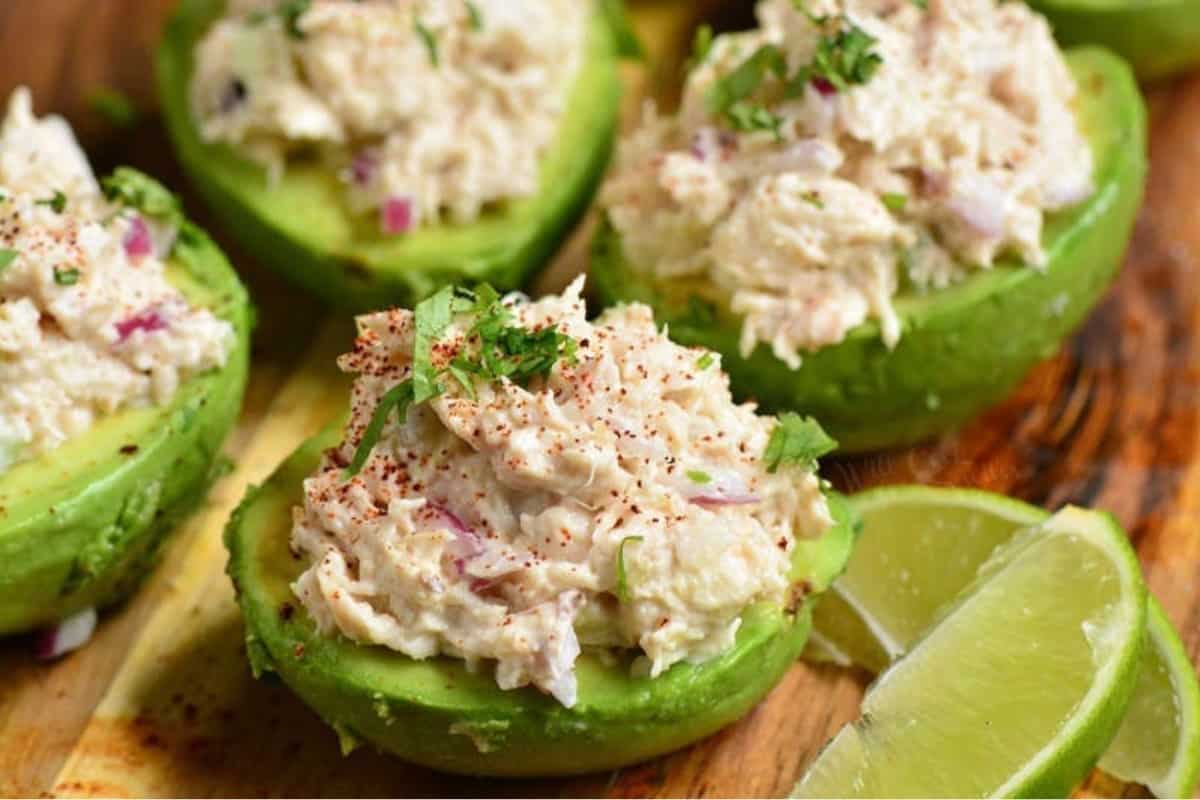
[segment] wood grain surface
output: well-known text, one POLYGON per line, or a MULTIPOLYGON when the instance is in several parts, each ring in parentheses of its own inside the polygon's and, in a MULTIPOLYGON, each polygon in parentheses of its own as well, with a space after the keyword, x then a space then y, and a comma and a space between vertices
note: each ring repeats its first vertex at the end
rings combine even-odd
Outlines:
MULTIPOLYGON (((742 721, 683 752, 613 773, 558 781, 478 781, 439 775, 367 751, 341 758, 334 735, 282 686, 250 679, 220 540, 222 523, 249 483, 260 482, 292 447, 324 422, 345 396, 331 358, 349 342, 350 327, 245 257, 210 226, 243 273, 261 310, 252 380, 243 416, 225 450, 236 466, 174 540, 162 565, 133 600, 106 616, 90 647, 52 665, 35 663, 27 637, 0 642, 0 796, 404 796, 767 796, 785 793, 826 740, 857 711, 865 676, 831 667, 796 666, 766 700, 742 721)), ((1200 82, 1199 76, 1147 89, 1152 110, 1151 171, 1146 204, 1123 273, 1104 302, 1057 356, 1039 366, 1009 401, 954 436, 911 450, 829 463, 825 473, 843 490, 906 481, 991 488, 1053 508, 1069 502, 1109 509, 1123 522, 1137 547, 1150 585, 1178 627, 1195 662, 1200 660, 1200 280, 1200 82)), ((155 116, 150 55, 171 0, 0 0, 0 97, 21 83, 33 87, 38 110, 63 113, 74 123, 99 169, 129 162, 184 188, 155 116), (136 100, 144 118, 133 130, 116 130, 87 101, 101 87, 116 87, 136 100)), ((654 51, 648 67, 627 70, 629 112, 645 94, 670 96, 695 18, 714 13, 710 3, 655 1, 635 3, 637 24, 654 51)), ((586 235, 579 235, 541 285, 549 289, 581 267, 586 235)), ((1138 796, 1143 790, 1098 777, 1083 790, 1089 794, 1138 796)), ((185 190, 189 210, 204 224, 204 211, 185 190)))

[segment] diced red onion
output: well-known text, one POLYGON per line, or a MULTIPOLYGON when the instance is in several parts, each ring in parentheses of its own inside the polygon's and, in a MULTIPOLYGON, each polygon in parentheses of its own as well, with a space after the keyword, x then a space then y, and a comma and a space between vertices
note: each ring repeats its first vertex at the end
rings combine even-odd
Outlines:
POLYGON ((351 177, 354 183, 359 186, 365 186, 371 182, 378 167, 378 159, 376 151, 372 149, 364 149, 355 154, 351 163, 351 177))
POLYGON ((415 221, 414 203, 411 197, 403 196, 394 196, 387 199, 381 209, 381 226, 385 233, 392 234, 404 234, 413 228, 415 221))
POLYGON ((455 539, 451 549, 458 560, 464 560, 476 557, 482 553, 484 549, 483 541, 479 534, 470 528, 455 514, 443 506, 431 503, 430 507, 439 521, 454 535, 455 539))
POLYGON ((151 333, 168 328, 169 326, 165 318, 154 307, 142 311, 132 317, 116 323, 119 343, 123 343, 138 330, 147 333, 151 333))
POLYGON ((155 242, 149 227, 142 217, 135 215, 130 222, 130 226, 123 240, 123 246, 126 254, 132 261, 138 261, 155 253, 155 242))
POLYGON ((54 627, 45 630, 38 636, 35 646, 35 657, 41 660, 54 660, 80 648, 90 640, 96 628, 98 617, 95 608, 88 608, 64 620, 54 627))
POLYGON ((691 137, 690 152, 693 157, 702 162, 709 160, 721 147, 718 130, 710 127, 702 127, 691 137))
POLYGON ((757 504, 762 501, 759 496, 750 494, 730 495, 722 495, 709 493, 690 497, 688 502, 707 508, 711 508, 757 504))
POLYGON ((829 97, 838 93, 836 86, 828 80, 822 77, 813 77, 811 83, 818 93, 825 97, 829 97))
POLYGON ((989 178, 980 176, 968 181, 961 181, 947 203, 948 208, 976 233, 989 238, 998 238, 1003 234, 1005 225, 1005 207, 1006 197, 1002 188, 989 178))

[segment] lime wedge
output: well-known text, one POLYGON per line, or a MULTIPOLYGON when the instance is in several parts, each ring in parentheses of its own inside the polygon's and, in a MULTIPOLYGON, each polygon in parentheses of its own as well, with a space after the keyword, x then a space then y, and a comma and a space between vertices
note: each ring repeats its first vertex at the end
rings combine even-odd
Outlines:
MULTIPOLYGON (((975 572, 992 550, 1025 528, 1043 522, 1048 516, 1043 510, 1006 498, 981 491, 911 486, 872 490, 852 498, 864 522, 858 549, 844 574, 816 609, 814 629, 805 658, 857 666, 878 672, 907 651, 944 605, 952 600, 974 579, 975 572)), ((1200 777, 1200 690, 1195 671, 1179 639, 1156 600, 1149 598, 1147 613, 1148 642, 1130 708, 1115 739, 1100 761, 1100 768, 1124 781, 1144 784, 1158 797, 1192 797, 1200 777)))
POLYGON ((974 580, 951 605, 934 612, 934 623, 917 641, 910 652, 887 669, 866 693, 862 718, 840 731, 795 789, 797 797, 918 797, 1067 796, 1088 772, 1115 735, 1135 686, 1145 629, 1146 592, 1134 554, 1116 521, 1110 515, 1068 508, 1006 541, 982 562, 974 580))
POLYGON ((1149 643, 1130 707, 1116 737, 1099 762, 1100 769, 1124 781, 1143 784, 1158 798, 1193 797, 1200 777, 1200 689, 1194 668, 1177 633, 1171 625, 1160 605, 1152 597, 1148 607, 1147 624, 1149 643))

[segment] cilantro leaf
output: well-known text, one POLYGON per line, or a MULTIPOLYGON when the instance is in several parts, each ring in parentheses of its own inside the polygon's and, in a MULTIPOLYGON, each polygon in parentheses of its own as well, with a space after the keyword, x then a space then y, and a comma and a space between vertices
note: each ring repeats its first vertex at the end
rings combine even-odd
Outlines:
POLYGON ((470 24, 472 30, 478 32, 484 30, 484 22, 482 14, 476 3, 469 0, 464 0, 468 13, 470 24))
POLYGON ((711 482, 712 480, 711 476, 706 472, 699 470, 688 470, 685 474, 688 479, 695 483, 703 485, 711 482))
POLYGON ((686 70, 691 71, 707 61, 712 49, 714 41, 714 32, 711 25, 703 24, 697 28, 693 37, 691 56, 686 64, 686 70))
POLYGON ((72 286, 78 283, 81 274, 78 269, 71 268, 67 269, 55 268, 53 275, 54 281, 57 285, 64 286, 72 286))
POLYGON ((908 195, 897 193, 886 193, 881 196, 882 203, 890 210, 894 212, 901 212, 905 209, 908 199, 908 195))
POLYGON ((627 603, 632 599, 629 592, 628 579, 624 558, 624 553, 626 545, 630 542, 640 542, 644 541, 644 537, 640 536, 629 536, 622 539, 618 547, 616 568, 617 580, 616 593, 620 602, 627 603))
POLYGON ((725 111, 726 118, 735 129, 748 132, 753 131, 770 131, 778 141, 782 138, 781 129, 784 120, 769 110, 765 106, 739 101, 725 111))
POLYGON ((701 370, 707 370, 714 362, 714 355, 710 352, 706 352, 696 361, 696 367, 701 370))
POLYGON ((67 197, 62 191, 56 190, 50 198, 43 199, 35 201, 35 205, 46 206, 51 208, 55 213, 60 214, 65 210, 67 203, 67 197))
POLYGON ((625 9, 623 0, 601 0, 602 9, 616 40, 618 54, 621 58, 635 60, 644 60, 646 51, 633 28, 625 9))
POLYGON ((10 248, 0 248, 0 274, 10 266, 20 255, 18 251, 10 248))
POLYGON ((780 466, 796 465, 806 469, 814 469, 818 458, 831 452, 837 448, 837 442, 826 434, 819 424, 811 418, 789 412, 779 415, 777 424, 770 437, 763 457, 769 473, 776 473, 780 466))
POLYGON ((286 30, 291 37, 299 39, 304 38, 304 33, 299 27, 299 19, 311 8, 311 0, 281 0, 277 8, 277 13, 282 17, 286 30))
POLYGON ((823 79, 839 91, 843 91, 853 84, 863 85, 872 77, 883 61, 882 57, 870 49, 878 41, 858 26, 851 24, 832 35, 821 36, 812 62, 808 69, 812 78, 823 79))
POLYGON ((162 220, 176 226, 181 226, 184 221, 182 209, 178 198, 154 179, 135 169, 128 167, 118 167, 112 175, 103 179, 102 185, 105 196, 112 202, 133 208, 150 217, 162 220))
POLYGON ((129 97, 118 90, 107 87, 98 87, 90 94, 87 100, 89 107, 96 113, 101 116, 114 127, 124 129, 130 128, 136 125, 140 118, 140 113, 137 107, 129 97))
POLYGON ((434 67, 440 66, 440 58, 438 42, 436 34, 418 19, 414 24, 415 31, 427 49, 430 61, 434 67))
POLYGON ((402 422, 406 418, 408 410, 413 402, 413 381, 406 380, 393 387, 381 398, 359 443, 351 463, 344 473, 346 479, 352 478, 362 470, 379 440, 390 415, 394 409, 402 422))
POLYGON ((707 92, 705 100, 710 113, 725 115, 735 106, 758 90, 767 76, 772 73, 781 78, 786 75, 787 68, 786 59, 782 51, 776 45, 766 44, 760 47, 750 56, 730 72, 714 82, 707 92))
POLYGON ((447 286, 416 306, 414 313, 415 321, 414 349, 412 366, 414 395, 413 402, 421 403, 440 394, 443 389, 437 381, 437 372, 432 363, 432 347, 453 321, 455 291, 453 287, 447 286))

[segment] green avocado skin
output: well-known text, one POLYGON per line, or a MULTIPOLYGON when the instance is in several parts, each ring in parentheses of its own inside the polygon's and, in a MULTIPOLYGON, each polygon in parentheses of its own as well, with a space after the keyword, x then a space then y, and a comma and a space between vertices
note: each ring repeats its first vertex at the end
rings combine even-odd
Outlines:
POLYGON ((84 608, 109 606, 131 593, 152 567, 165 537, 200 500, 218 470, 218 450, 239 413, 248 370, 248 343, 252 312, 247 295, 221 251, 203 234, 190 226, 171 256, 186 294, 235 326, 237 342, 224 367, 196 377, 181 387, 167 407, 118 414, 42 458, 14 466, 0 478, 0 635, 16 633, 55 623, 84 608))
POLYGON ((767 411, 794 410, 813 415, 839 443, 841 452, 860 452, 910 444, 955 429, 1006 396, 1036 362, 1053 354, 1064 337, 1077 327, 1104 292, 1119 268, 1142 196, 1146 164, 1146 120, 1144 104, 1131 71, 1121 59, 1095 47, 1069 51, 1067 59, 1080 86, 1079 115, 1095 156, 1095 192, 1087 201, 1048 220, 1044 240, 1049 260, 1044 270, 1012 265, 978 272, 948 289, 896 298, 904 334, 894 350, 886 348, 873 321, 857 327, 842 342, 805 355, 800 369, 791 370, 762 344, 746 359, 739 352, 740 321, 714 298, 716 319, 699 319, 687 301, 712 289, 690 283, 658 283, 626 262, 618 235, 606 224, 594 243, 591 273, 592 288, 604 305, 635 301, 648 303, 676 341, 717 350, 737 396, 758 401, 767 411))
POLYGON ((790 611, 758 605, 747 612, 734 649, 702 665, 679 664, 654 680, 631 677, 628 662, 607 665, 588 653, 578 661, 579 701, 571 710, 531 688, 504 692, 496 686, 488 664, 471 673, 460 660, 441 657, 418 662, 384 648, 357 645, 339 636, 321 636, 289 587, 305 566, 288 553, 292 506, 300 500, 300 483, 316 468, 322 450, 337 443, 338 431, 332 428, 298 450, 267 483, 249 494, 225 531, 231 556, 229 568, 246 621, 248 654, 255 673, 275 672, 336 730, 346 752, 361 741, 415 763, 451 773, 498 776, 545 776, 575 774, 619 767, 680 748, 741 717, 770 690, 799 656, 811 626, 813 600, 844 570, 858 529, 848 503, 838 495, 830 498, 838 524, 821 539, 798 546, 793 579, 806 590, 790 611))
POLYGON ((1057 39, 1066 46, 1096 44, 1109 48, 1129 61, 1140 79, 1147 80, 1161 79, 1200 65, 1200 0, 1029 0, 1030 5, 1049 19, 1057 39))
POLYGON ((616 38, 599 7, 591 24, 587 54, 569 99, 559 139, 544 158, 539 196, 510 202, 470 225, 432 225, 401 236, 381 234, 375 215, 351 215, 343 201, 344 187, 330 171, 316 164, 291 165, 277 184, 268 185, 264 171, 238 156, 230 147, 202 142, 191 116, 188 97, 195 45, 224 6, 223 0, 182 0, 167 27, 156 57, 157 80, 167 129, 183 167, 206 202, 251 255, 336 307, 359 312, 397 305, 410 307, 444 285, 488 282, 502 290, 518 289, 546 264, 584 214, 606 168, 615 139, 621 95, 616 38))

